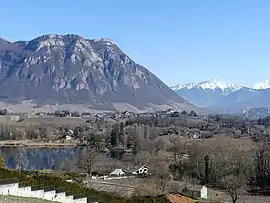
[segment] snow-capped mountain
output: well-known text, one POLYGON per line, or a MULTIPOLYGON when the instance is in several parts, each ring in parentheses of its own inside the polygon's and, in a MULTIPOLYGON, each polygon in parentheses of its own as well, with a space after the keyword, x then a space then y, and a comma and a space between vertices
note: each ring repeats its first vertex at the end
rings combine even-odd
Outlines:
POLYGON ((192 103, 200 107, 206 107, 212 105, 215 101, 219 100, 222 96, 227 95, 231 93, 241 89, 243 87, 237 84, 228 84, 219 80, 215 79, 211 79, 211 80, 200 82, 191 83, 182 85, 176 85, 170 88, 175 91, 181 96, 192 103))
POLYGON ((243 87, 237 84, 228 84, 224 82, 220 81, 216 79, 211 79, 211 80, 200 82, 190 83, 182 85, 179 84, 171 87, 171 89, 175 91, 183 89, 188 89, 199 88, 206 91, 214 91, 218 89, 222 91, 225 94, 231 92, 236 91, 242 88, 243 87))
POLYGON ((256 90, 269 89, 270 87, 270 80, 264 80, 264 81, 256 83, 251 87, 256 90))
POLYGON ((221 113, 227 112, 229 108, 231 112, 237 113, 242 112, 251 108, 270 107, 270 80, 265 80, 252 85, 252 87, 246 87, 236 84, 228 84, 224 82, 214 79, 208 81, 191 83, 182 85, 176 85, 171 88, 188 101, 200 107, 203 107, 211 111, 221 113))
POLYGON ((231 113, 240 113, 244 110, 248 110, 254 108, 270 108, 270 80, 265 80, 252 85, 252 87, 246 87, 236 84, 228 84, 224 82, 220 81, 216 79, 212 79, 207 81, 191 83, 182 85, 176 85, 171 87, 171 88, 188 101, 196 105, 196 106, 206 108, 209 112, 218 113, 227 113, 229 108, 231 113))

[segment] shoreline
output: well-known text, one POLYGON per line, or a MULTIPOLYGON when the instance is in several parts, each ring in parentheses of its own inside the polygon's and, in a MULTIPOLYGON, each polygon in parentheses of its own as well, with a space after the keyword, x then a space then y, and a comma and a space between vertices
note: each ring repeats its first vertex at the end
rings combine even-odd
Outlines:
POLYGON ((21 145, 19 144, 23 144, 26 148, 70 148, 79 146, 81 145, 77 142, 71 142, 61 143, 43 142, 32 142, 29 140, 23 141, 7 140, 3 140, 1 141, 0 142, 0 147, 17 147, 21 145))

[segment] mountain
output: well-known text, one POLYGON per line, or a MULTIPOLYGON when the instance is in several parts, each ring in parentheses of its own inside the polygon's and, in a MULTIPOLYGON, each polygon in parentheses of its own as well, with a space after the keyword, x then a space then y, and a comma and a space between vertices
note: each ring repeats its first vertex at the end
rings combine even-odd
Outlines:
POLYGON ((192 83, 187 84, 183 85, 176 85, 170 88, 173 90, 177 92, 177 93, 188 101, 199 107, 206 107, 211 105, 216 101, 217 101, 224 96, 231 94, 231 93, 241 89, 242 88, 240 85, 234 84, 227 84, 216 79, 212 79, 208 81, 207 81, 192 83))
POLYGON ((245 87, 242 88, 227 95, 225 95, 221 96, 218 100, 214 101, 211 105, 206 108, 210 111, 214 112, 227 113, 229 108, 230 113, 240 113, 244 110, 246 109, 253 108, 252 105, 248 104, 248 101, 251 101, 257 97, 260 93, 260 91, 245 87))
MULTIPOLYGON (((246 111, 250 109, 264 108, 269 108, 270 106, 270 89, 265 86, 254 86, 258 89, 248 88, 246 87, 232 93, 228 95, 221 97, 220 99, 210 106, 206 108, 210 111, 221 112, 223 113, 228 111, 228 109, 233 113, 240 113, 244 110, 246 111)), ((259 84, 265 84, 263 83, 256 83, 259 84)))
POLYGON ((0 38, 0 98, 4 98, 6 102, 18 103, 24 100, 30 100, 39 105, 52 104, 84 104, 96 109, 113 109, 117 103, 138 108, 152 108, 163 105, 183 109, 195 109, 196 107, 190 104, 179 96, 148 70, 135 62, 122 51, 112 40, 104 38, 96 40, 90 40, 74 34, 62 35, 53 34, 41 36, 29 41, 20 41, 12 43, 6 40, 0 38))
POLYGON ((232 113, 240 113, 244 110, 260 108, 270 108, 270 80, 266 80, 255 84, 250 88, 239 85, 233 84, 228 84, 214 79, 213 79, 208 81, 202 82, 191 83, 183 85, 178 85, 171 87, 171 88, 188 101, 200 107, 204 107, 208 111, 214 113, 228 113, 228 111, 232 113))
POLYGON ((268 108, 262 107, 258 107, 260 108, 252 108, 247 111, 244 111, 243 113, 247 118, 252 119, 264 118, 270 116, 270 109, 268 108))
POLYGON ((268 80, 264 80, 264 81, 256 83, 253 85, 252 89, 261 90, 262 89, 266 89, 270 88, 270 81, 268 80))

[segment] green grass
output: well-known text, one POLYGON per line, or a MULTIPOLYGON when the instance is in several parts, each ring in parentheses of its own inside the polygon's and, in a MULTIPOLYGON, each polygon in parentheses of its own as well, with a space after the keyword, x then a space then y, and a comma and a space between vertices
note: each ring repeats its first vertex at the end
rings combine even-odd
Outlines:
POLYGON ((8 196, 0 195, 0 203, 4 202, 9 203, 51 203, 54 201, 42 200, 44 199, 31 198, 21 197, 6 195, 8 196))

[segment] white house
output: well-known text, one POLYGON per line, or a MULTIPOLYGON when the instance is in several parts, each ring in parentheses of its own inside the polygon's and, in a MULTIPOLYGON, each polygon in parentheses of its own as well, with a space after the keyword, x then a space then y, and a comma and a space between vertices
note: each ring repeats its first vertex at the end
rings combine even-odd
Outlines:
POLYGON ((125 172, 121 169, 116 169, 110 173, 110 176, 120 176, 125 174, 125 172))
POLYGON ((196 133, 195 132, 192 136, 193 139, 199 139, 200 137, 200 135, 196 133))
POLYGON ((69 135, 66 135, 65 138, 67 141, 73 140, 73 137, 69 135))
POLYGON ((148 173, 149 169, 150 168, 144 165, 143 166, 136 170, 137 171, 132 172, 133 175, 146 174, 148 173))

